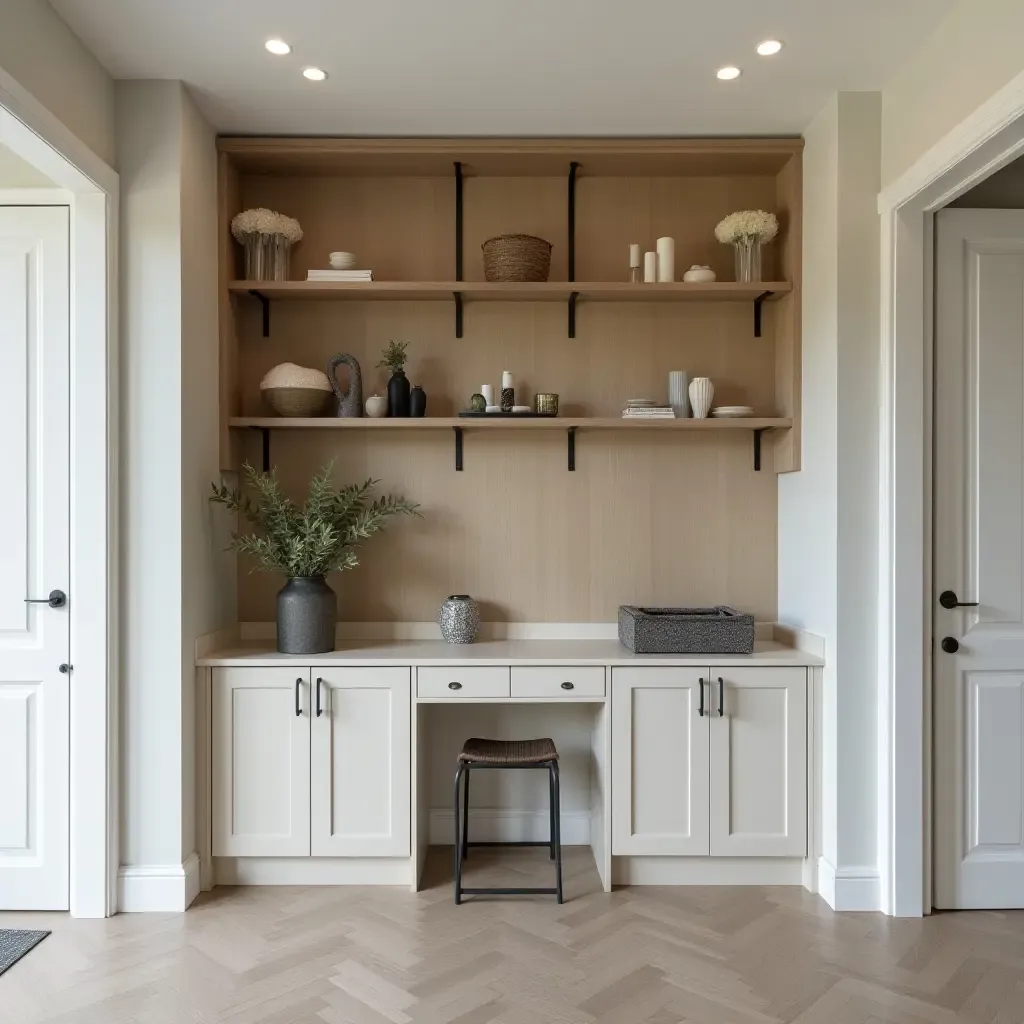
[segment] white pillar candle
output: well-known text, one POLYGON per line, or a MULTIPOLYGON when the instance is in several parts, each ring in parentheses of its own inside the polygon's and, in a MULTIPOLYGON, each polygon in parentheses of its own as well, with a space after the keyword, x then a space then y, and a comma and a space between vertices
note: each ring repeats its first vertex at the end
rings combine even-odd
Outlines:
POLYGON ((629 247, 629 267, 632 268, 641 266, 640 255, 640 245, 637 243, 631 243, 629 247))
POLYGON ((656 245, 657 257, 657 281, 662 282, 674 282, 674 239, 666 235, 657 239, 656 245))
POLYGON ((493 386, 489 384, 482 384, 480 390, 480 394, 484 397, 486 405, 491 406, 494 404, 494 397, 493 386))
POLYGON ((512 372, 508 371, 503 371, 502 376, 502 389, 514 388, 514 376, 512 372))
POLYGON ((658 261, 657 252, 649 251, 644 254, 644 283, 653 283, 657 281, 657 267, 658 261))

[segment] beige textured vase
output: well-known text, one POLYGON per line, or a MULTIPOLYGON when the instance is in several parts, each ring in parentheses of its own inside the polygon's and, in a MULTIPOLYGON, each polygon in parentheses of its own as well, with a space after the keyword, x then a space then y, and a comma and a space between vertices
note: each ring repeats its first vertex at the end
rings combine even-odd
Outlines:
POLYGON ((710 379, 705 377, 696 377, 690 382, 688 390, 693 417, 699 419, 707 418, 712 406, 714 388, 710 379))

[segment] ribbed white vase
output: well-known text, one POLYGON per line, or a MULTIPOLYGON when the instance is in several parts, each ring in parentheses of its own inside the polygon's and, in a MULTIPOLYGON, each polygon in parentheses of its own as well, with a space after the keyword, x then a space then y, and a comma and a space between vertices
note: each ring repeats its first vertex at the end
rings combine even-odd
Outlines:
POLYGON ((687 388, 688 376, 686 371, 673 370, 668 373, 668 398, 677 418, 684 418, 690 416, 687 388))
POLYGON ((699 419, 707 418, 712 406, 714 388, 710 379, 705 377, 696 377, 689 384, 689 396, 693 417, 699 419))

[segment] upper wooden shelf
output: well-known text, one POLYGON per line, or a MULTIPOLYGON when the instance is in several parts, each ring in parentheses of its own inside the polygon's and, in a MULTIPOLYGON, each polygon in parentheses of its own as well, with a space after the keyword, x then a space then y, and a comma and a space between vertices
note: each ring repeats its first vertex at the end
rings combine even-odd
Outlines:
POLYGON ((509 418, 505 417, 432 417, 412 418, 328 417, 309 418, 269 417, 239 417, 228 420, 232 428, 285 429, 321 429, 420 430, 462 428, 467 430, 484 429, 531 429, 564 430, 569 428, 591 430, 627 430, 644 429, 688 431, 743 430, 762 430, 792 427, 792 419, 783 417, 631 419, 620 417, 578 417, 570 416, 509 418))
POLYGON ((231 281, 228 290, 236 294, 258 293, 268 299, 328 299, 361 301, 450 300, 457 294, 466 300, 500 301, 505 302, 566 301, 575 293, 580 300, 601 301, 673 302, 684 301, 754 301, 767 292, 769 300, 790 293, 793 286, 788 282, 739 283, 735 282, 635 284, 624 282, 552 282, 528 283, 376 281, 372 282, 248 281, 231 281))

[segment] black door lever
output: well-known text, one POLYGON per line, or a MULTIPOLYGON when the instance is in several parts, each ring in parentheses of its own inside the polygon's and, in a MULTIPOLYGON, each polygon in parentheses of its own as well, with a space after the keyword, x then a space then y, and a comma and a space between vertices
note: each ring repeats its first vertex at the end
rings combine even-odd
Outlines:
POLYGON ((946 609, 954 609, 960 607, 978 607, 980 602, 960 602, 955 591, 947 590, 941 593, 939 597, 939 602, 942 607, 946 609))

